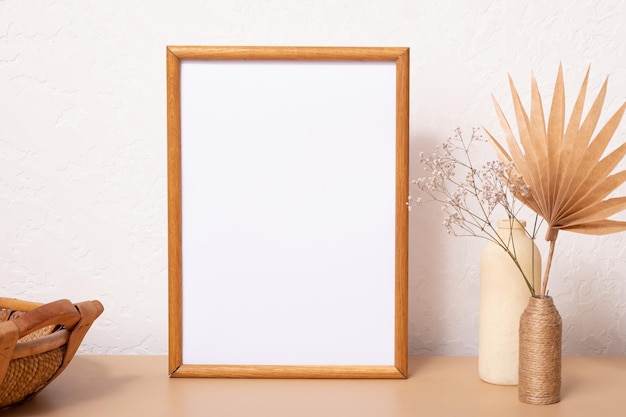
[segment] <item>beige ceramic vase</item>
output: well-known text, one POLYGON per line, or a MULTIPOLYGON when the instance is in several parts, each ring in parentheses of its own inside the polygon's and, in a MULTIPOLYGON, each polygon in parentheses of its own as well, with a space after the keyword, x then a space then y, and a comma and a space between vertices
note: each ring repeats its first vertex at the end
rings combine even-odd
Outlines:
MULTIPOLYGON (((480 265, 480 301, 479 324, 479 376, 485 382, 502 385, 516 385, 518 381, 519 347, 519 327, 520 317, 528 303, 530 292, 517 266, 503 248, 489 241, 482 251, 480 265)), ((539 286, 541 267, 540 253, 532 240, 525 234, 525 221, 519 221, 500 220, 498 224, 498 233, 504 242, 510 242, 509 245, 529 280, 534 280, 535 289, 539 286)))

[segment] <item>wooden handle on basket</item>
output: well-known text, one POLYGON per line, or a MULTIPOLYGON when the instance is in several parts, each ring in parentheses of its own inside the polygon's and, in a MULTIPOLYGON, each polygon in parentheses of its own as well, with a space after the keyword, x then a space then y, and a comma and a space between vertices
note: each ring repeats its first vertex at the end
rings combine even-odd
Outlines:
POLYGON ((41 305, 33 309, 27 313, 17 318, 13 321, 18 329, 20 338, 30 333, 51 325, 61 325, 68 329, 72 329, 80 319, 80 314, 74 305, 68 300, 62 299, 41 305))
POLYGON ((74 355, 81 343, 84 337, 93 323, 101 314, 104 310, 103 304, 96 300, 91 301, 86 301, 78 303, 75 305, 80 314, 80 319, 72 331, 66 347, 66 351, 64 359, 64 363, 68 363, 74 355))
POLYGON ((44 304, 44 303, 28 301, 12 298, 8 298, 0 297, 0 308, 4 308, 13 310, 24 311, 30 311, 44 304))
POLYGON ((0 322, 0 384, 3 381, 13 354, 19 335, 18 327, 11 321, 6 321, 4 322, 0 322))
POLYGON ((80 319, 76 324, 71 332, 67 343, 63 361, 60 367, 50 380, 56 378, 67 366, 74 356, 87 332, 95 320, 101 315, 104 310, 103 305, 97 300, 93 300, 91 301, 86 301, 75 304, 75 307, 80 314, 80 319))

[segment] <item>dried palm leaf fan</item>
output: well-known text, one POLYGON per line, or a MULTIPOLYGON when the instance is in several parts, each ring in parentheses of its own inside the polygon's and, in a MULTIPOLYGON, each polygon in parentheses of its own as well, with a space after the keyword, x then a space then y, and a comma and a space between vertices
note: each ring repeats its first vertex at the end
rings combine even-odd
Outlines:
POLYGON ((89 301, 73 304, 68 300, 59 300, 44 304, 5 298, 0 298, 0 409, 19 404, 31 399, 63 371, 70 362, 91 325, 103 311, 103 305, 97 301, 89 301))
POLYGON ((518 179, 530 187, 529 195, 515 195, 518 199, 544 219, 548 227, 546 238, 550 243, 545 273, 542 279, 540 297, 545 297, 555 243, 560 230, 596 235, 608 234, 626 230, 626 222, 608 219, 626 208, 626 197, 606 198, 626 181, 626 171, 611 173, 626 154, 626 142, 603 158, 605 151, 620 122, 626 108, 626 102, 620 107, 591 140, 598 124, 606 94, 608 77, 581 125, 589 74, 588 70, 573 108, 569 122, 565 128, 565 95, 562 68, 559 67, 549 118, 546 126, 541 98, 534 75, 531 84, 531 101, 530 118, 523 107, 513 81, 509 78, 519 136, 519 144, 497 100, 493 100, 510 153, 487 131, 488 136, 500 160, 513 163, 520 176, 518 179))

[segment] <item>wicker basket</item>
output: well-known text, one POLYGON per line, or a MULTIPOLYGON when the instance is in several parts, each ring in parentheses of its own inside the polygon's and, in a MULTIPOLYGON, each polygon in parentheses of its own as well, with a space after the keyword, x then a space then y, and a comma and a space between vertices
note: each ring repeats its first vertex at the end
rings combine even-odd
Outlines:
POLYGON ((22 403, 32 398, 62 372, 70 362, 91 325, 103 311, 103 305, 98 301, 87 301, 75 304, 67 300, 59 300, 45 304, 4 298, 0 298, 0 409, 22 403))

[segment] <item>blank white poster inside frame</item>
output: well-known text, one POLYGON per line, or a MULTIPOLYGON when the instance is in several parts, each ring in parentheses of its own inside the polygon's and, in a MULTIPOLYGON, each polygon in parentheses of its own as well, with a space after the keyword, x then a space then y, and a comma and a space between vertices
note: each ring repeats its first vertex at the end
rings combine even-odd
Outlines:
POLYGON ((169 334, 169 372, 172 377, 403 378, 407 376, 407 237, 409 48, 167 47, 168 107, 169 334))

